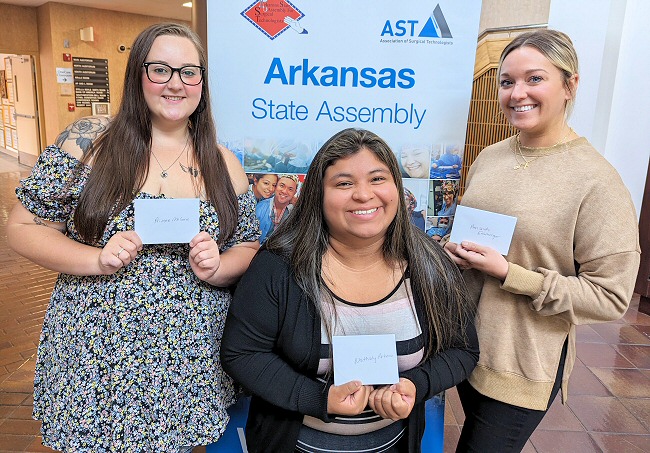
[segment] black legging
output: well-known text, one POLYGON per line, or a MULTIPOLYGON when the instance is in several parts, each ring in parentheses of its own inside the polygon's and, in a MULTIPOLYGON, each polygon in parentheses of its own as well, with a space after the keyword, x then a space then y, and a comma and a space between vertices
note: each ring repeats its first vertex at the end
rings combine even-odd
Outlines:
POLYGON ((466 380, 457 386, 463 408, 466 417, 456 451, 457 453, 474 452, 488 453, 492 452, 499 453, 520 452, 533 432, 542 420, 561 387, 564 368, 567 352, 567 342, 565 341, 560 360, 555 381, 546 410, 542 411, 519 407, 495 400, 479 393, 466 380))

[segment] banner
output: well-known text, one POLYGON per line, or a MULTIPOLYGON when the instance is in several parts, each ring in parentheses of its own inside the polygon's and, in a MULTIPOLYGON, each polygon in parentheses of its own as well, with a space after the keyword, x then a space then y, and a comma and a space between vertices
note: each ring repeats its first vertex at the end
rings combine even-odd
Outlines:
MULTIPOLYGON (((481 0, 395 1, 334 1, 326 2, 274 0, 247 2, 221 0, 208 2, 208 21, 209 77, 220 141, 239 157, 250 176, 252 186, 259 200, 270 198, 255 186, 252 174, 305 174, 313 156, 326 139, 344 128, 355 127, 371 130, 386 140, 398 157, 404 178, 414 223, 437 238, 449 231, 456 204, 473 74, 481 0)), ((292 206, 290 201, 286 206, 274 206, 278 219, 292 206)), ((277 187, 280 178, 270 177, 269 183, 277 187)), ((291 200, 295 201, 300 189, 298 182, 291 200)))
MULTIPOLYGON (((219 140, 239 157, 250 179, 251 189, 258 200, 257 213, 262 229, 262 242, 287 215, 300 194, 300 188, 313 157, 323 143, 334 134, 348 127, 368 129, 383 138, 396 154, 404 179, 404 193, 413 223, 438 240, 450 231, 456 206, 475 60, 481 0, 444 0, 399 2, 382 0, 332 1, 281 0, 237 1, 215 0, 208 2, 209 77, 219 140)), ((437 423, 427 419, 429 436, 426 445, 442 444, 443 411, 439 411, 437 423)))

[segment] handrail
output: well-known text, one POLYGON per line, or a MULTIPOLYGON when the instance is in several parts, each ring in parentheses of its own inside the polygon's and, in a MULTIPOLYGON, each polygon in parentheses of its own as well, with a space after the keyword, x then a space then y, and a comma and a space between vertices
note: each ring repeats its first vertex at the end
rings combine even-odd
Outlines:
POLYGON ((525 30, 541 28, 547 28, 549 23, 544 23, 542 24, 533 24, 525 25, 509 26, 489 28, 485 29, 478 37, 477 41, 479 42, 486 36, 493 33, 502 32, 522 31, 525 30))

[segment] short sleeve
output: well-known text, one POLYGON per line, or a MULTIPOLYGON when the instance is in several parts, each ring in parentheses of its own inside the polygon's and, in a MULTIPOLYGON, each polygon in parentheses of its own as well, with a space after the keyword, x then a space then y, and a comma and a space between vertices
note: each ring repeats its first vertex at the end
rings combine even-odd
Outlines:
POLYGON ((227 247, 229 247, 244 242, 252 242, 258 240, 261 234, 260 229, 259 222, 256 215, 256 199, 251 191, 248 191, 242 194, 237 197, 238 205, 238 224, 234 235, 228 240, 227 247))
POLYGON ((54 222, 65 222, 73 213, 77 205, 79 196, 84 186, 91 168, 84 165, 78 160, 55 146, 50 146, 45 149, 38 159, 29 176, 21 181, 15 192, 18 199, 28 211, 43 219, 54 222))

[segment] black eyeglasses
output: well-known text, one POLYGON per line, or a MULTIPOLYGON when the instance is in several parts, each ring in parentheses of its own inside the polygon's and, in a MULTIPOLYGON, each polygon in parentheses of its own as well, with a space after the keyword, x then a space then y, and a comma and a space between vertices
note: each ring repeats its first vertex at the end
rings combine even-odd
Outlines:
POLYGON ((144 67, 148 78, 152 83, 163 84, 169 82, 173 76, 174 72, 178 72, 181 80, 185 85, 194 86, 200 84, 203 79, 203 75, 205 68, 201 66, 196 66, 192 65, 175 68, 163 63, 145 62, 142 66, 144 67))

